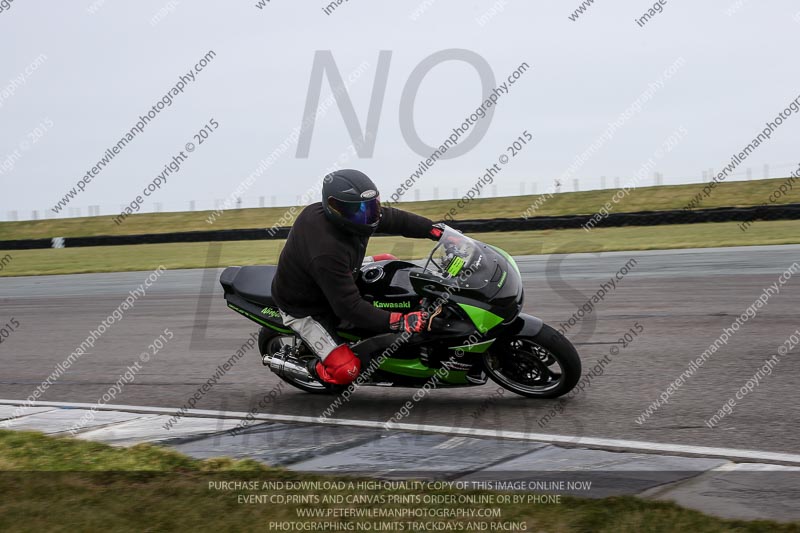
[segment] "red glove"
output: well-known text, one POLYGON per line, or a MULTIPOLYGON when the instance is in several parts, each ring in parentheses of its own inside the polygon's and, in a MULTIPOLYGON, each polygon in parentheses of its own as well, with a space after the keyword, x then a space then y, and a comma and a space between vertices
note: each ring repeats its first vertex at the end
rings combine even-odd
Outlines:
POLYGON ((354 381, 360 372, 361 362, 352 351, 349 346, 342 344, 329 353, 324 360, 318 363, 315 368, 318 376, 325 383, 336 385, 347 385, 354 381))
POLYGON ((440 224, 436 224, 431 227, 429 233, 429 237, 433 240, 438 241, 441 237, 444 231, 440 224))
POLYGON ((404 330, 410 333, 418 333, 423 331, 426 329, 429 315, 426 311, 417 311, 403 315, 402 313, 394 312, 390 314, 390 330, 395 331, 399 331, 404 330))

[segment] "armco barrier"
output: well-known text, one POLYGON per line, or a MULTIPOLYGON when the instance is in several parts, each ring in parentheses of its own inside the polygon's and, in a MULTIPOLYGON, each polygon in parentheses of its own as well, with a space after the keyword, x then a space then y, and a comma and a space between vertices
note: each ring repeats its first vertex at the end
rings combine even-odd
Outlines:
MULTIPOLYGON (((0 241, 0 250, 38 249, 56 247, 75 247, 196 242, 285 239, 289 231, 288 227, 278 228, 271 236, 266 229, 242 229, 113 236, 103 236, 13 240, 0 241)), ((593 227, 645 226, 762 220, 800 220, 800 204, 779 205, 733 208, 728 207, 696 210, 648 211, 629 213, 611 213, 593 227)), ((590 220, 593 215, 571 215, 565 216, 523 218, 511 218, 453 221, 450 226, 468 233, 521 231, 555 229, 579 229, 590 220)))
MULTIPOLYGON (((733 208, 729 207, 695 210, 646 211, 628 213, 612 213, 592 227, 610 227, 688 224, 711 222, 733 222, 757 220, 791 220, 800 219, 800 204, 789 204, 777 206, 764 206, 733 208)), ((513 218, 481 220, 458 221, 449 225, 465 232, 498 232, 555 229, 578 229, 591 220, 594 215, 571 215, 569 216, 537 217, 525 219, 513 218)))

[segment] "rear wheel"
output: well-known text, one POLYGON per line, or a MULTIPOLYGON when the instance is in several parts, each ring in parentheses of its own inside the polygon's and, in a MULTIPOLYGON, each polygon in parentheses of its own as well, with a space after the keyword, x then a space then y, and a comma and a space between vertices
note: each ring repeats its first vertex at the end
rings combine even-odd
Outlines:
POLYGON ((487 373, 492 380, 514 393, 533 398, 553 398, 561 396, 572 390, 581 377, 581 362, 576 350, 569 340, 555 329, 545 324, 537 335, 526 337, 518 336, 504 339, 498 338, 484 357, 484 365, 487 373))
MULTIPOLYGON (((295 337, 281 334, 267 328, 262 327, 259 333, 258 343, 260 352, 262 356, 267 355, 271 357, 277 353, 285 346, 291 346, 294 341, 295 337)), ((279 378, 289 384, 306 392, 320 394, 337 394, 343 391, 346 387, 323 384, 311 376, 307 379, 303 379, 292 376, 279 376, 279 378)), ((311 361, 316 361, 317 357, 301 340, 301 343, 298 355, 295 357, 303 366, 307 366, 311 361)))

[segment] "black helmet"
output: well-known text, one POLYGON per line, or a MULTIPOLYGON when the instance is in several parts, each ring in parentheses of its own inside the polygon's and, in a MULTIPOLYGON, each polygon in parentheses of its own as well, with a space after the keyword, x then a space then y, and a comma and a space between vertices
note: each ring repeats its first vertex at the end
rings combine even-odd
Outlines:
POLYGON ((381 218, 380 198, 376 187, 370 178, 360 171, 349 169, 344 169, 333 172, 325 177, 322 189, 322 206, 327 217, 330 221, 348 232, 363 236, 369 236, 374 232, 381 218))

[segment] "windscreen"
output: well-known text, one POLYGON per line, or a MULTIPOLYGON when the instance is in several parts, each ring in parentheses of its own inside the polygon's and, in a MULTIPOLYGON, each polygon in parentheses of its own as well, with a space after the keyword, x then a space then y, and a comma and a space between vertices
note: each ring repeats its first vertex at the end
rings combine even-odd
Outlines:
POLYGON ((487 284, 492 273, 488 270, 496 268, 494 261, 485 257, 488 250, 487 246, 472 239, 449 227, 445 226, 444 231, 437 244, 432 251, 425 266, 425 271, 435 274, 443 278, 443 281, 474 289, 481 288, 487 284))

